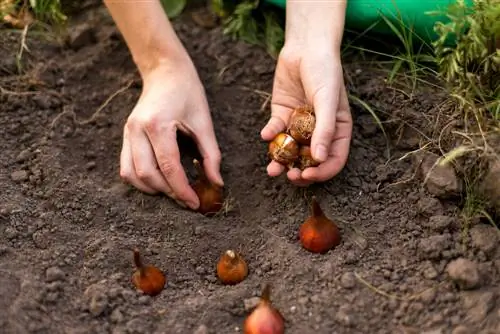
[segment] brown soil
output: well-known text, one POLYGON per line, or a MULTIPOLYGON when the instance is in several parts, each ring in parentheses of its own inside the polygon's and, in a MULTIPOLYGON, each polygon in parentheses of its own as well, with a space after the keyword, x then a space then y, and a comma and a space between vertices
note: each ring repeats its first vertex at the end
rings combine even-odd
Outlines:
MULTIPOLYGON (((187 14, 174 24, 189 50, 205 84, 223 157, 222 172, 234 206, 226 215, 210 218, 182 209, 165 197, 146 195, 122 184, 118 176, 122 128, 140 93, 140 82, 129 54, 109 18, 100 20, 95 44, 90 38, 78 51, 37 40, 34 34, 26 40, 30 51, 23 56, 26 74, 16 76, 15 55, 20 46, 20 34, 2 32, 0 43, 0 132, 1 136, 0 269, 0 325, 5 333, 241 333, 242 322, 266 281, 273 284, 272 298, 286 319, 286 333, 500 333, 499 293, 500 255, 497 230, 481 222, 464 229, 455 202, 441 202, 426 192, 414 175, 411 159, 387 161, 385 139, 368 113, 353 105, 354 133, 349 163, 340 175, 325 184, 304 191, 289 184, 284 178, 271 179, 266 173, 266 145, 258 136, 270 113, 258 91, 271 91, 274 61, 261 50, 222 36, 220 27, 208 31, 195 25, 187 14), (343 243, 325 255, 308 254, 298 243, 297 229, 307 214, 307 197, 314 192, 327 215, 337 220, 343 233, 343 243), (155 298, 140 295, 131 285, 133 247, 140 247, 146 262, 160 267, 168 275, 165 290, 155 298), (240 250, 249 265, 249 278, 236 286, 223 286, 215 276, 216 264, 221 253, 230 248, 240 250), (109 102, 97 115, 95 111, 115 92, 133 80, 132 86, 109 102)), ((424 91, 409 97, 383 84, 384 75, 358 63, 345 62, 352 92, 396 118, 400 114, 415 115, 435 108, 437 101, 424 91)), ((414 137, 406 136, 391 152, 396 157, 419 146, 414 137)), ((192 176, 192 145, 186 145, 184 163, 192 176)))

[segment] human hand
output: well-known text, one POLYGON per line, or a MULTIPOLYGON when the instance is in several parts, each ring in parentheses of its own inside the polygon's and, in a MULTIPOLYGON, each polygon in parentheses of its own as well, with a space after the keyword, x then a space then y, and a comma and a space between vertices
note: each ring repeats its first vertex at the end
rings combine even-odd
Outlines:
MULTIPOLYGON (((352 131, 352 119, 343 78, 342 67, 339 53, 332 51, 328 48, 320 49, 316 44, 312 49, 304 46, 289 46, 285 45, 280 54, 276 68, 271 106, 272 112, 271 118, 261 132, 262 138, 267 141, 272 140, 277 134, 286 130, 291 114, 296 107, 306 104, 312 105, 315 111, 316 121, 316 126, 311 139, 311 150, 313 158, 320 163, 318 167, 309 167, 302 171, 296 167, 291 169, 286 173, 289 180, 298 186, 306 186, 315 182, 326 181, 340 172, 345 165, 348 156, 352 131)), ((266 169, 271 177, 282 175, 286 167, 272 160, 266 169)))
POLYGON ((221 155, 214 132, 210 113, 204 90, 194 66, 190 60, 181 62, 177 61, 165 64, 148 74, 144 81, 143 91, 135 107, 128 118, 123 134, 123 143, 120 160, 120 174, 123 179, 146 193, 153 194, 160 192, 164 193, 173 199, 182 206, 186 205, 195 211, 199 206, 199 199, 189 183, 180 160, 180 154, 176 137, 177 129, 194 139, 203 158, 203 165, 208 178, 214 183, 223 186, 223 182, 220 172, 220 165, 221 155))

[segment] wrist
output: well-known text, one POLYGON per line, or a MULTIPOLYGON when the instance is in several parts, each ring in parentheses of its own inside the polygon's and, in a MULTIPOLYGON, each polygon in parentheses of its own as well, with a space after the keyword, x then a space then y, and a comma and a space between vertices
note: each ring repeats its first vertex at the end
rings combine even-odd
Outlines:
POLYGON ((286 17, 285 44, 309 51, 311 47, 316 49, 325 47, 335 53, 340 53, 341 44, 344 30, 346 6, 347 0, 315 1, 290 0, 287 2, 286 17))
POLYGON ((185 48, 176 36, 170 36, 169 38, 162 41, 158 41, 153 38, 151 41, 147 42, 143 48, 139 48, 132 51, 132 56, 135 63, 143 80, 146 80, 154 73, 160 72, 166 69, 180 67, 185 67, 185 65, 190 64, 191 60, 185 48))

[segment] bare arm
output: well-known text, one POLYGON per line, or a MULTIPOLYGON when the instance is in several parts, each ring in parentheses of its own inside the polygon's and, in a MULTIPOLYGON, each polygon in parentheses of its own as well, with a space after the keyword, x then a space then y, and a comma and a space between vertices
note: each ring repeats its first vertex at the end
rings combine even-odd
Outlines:
POLYGON ((315 1, 293 0, 287 1, 286 14, 287 18, 286 27, 286 41, 301 44, 316 45, 316 42, 322 44, 326 41, 330 43, 335 52, 339 53, 344 29, 347 0, 315 1))
POLYGON ((181 59, 183 61, 189 58, 185 49, 176 34, 159 0, 143 1, 111 0, 103 0, 123 36, 129 48, 133 58, 143 78, 167 61, 171 63, 181 59))

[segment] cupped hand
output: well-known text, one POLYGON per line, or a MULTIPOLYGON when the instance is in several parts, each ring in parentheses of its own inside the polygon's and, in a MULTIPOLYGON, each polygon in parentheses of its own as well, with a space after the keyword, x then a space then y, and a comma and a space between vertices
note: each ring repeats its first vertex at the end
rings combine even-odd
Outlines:
POLYGON ((123 143, 120 160, 120 176, 126 181, 144 192, 151 194, 163 193, 176 200, 178 204, 189 207, 195 211, 199 206, 199 199, 190 185, 180 160, 181 155, 178 145, 176 135, 178 130, 193 138, 203 158, 203 165, 208 178, 215 184, 223 185, 220 169, 221 154, 217 143, 207 102, 204 89, 193 64, 189 61, 182 64, 165 64, 151 72, 144 80, 144 85, 142 93, 136 105, 127 120, 123 134, 123 143))
MULTIPOLYGON (((352 131, 352 120, 346 91, 344 83, 340 55, 328 50, 300 48, 288 48, 285 44, 279 56, 275 73, 271 106, 271 118, 261 132, 262 138, 267 141, 272 140, 277 134, 286 130, 291 114, 296 107, 306 104, 312 105, 315 111, 316 125, 311 140, 311 150, 313 158, 320 163, 318 167, 309 167, 302 171, 297 168, 288 169, 287 176, 290 181, 299 186, 306 186, 312 183, 325 181, 332 178, 342 170, 346 163, 349 151, 352 131)), ((267 168, 269 176, 280 176, 286 168, 275 161, 271 161, 267 168)))

